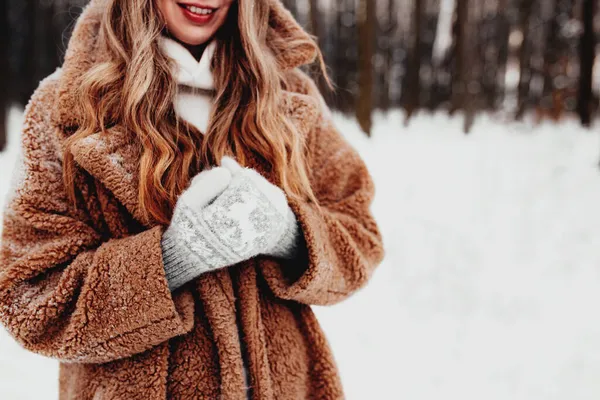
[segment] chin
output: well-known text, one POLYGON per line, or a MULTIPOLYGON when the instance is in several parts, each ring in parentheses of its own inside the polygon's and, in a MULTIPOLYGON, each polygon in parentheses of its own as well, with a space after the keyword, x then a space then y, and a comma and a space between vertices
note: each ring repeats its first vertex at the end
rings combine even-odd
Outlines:
POLYGON ((186 34, 181 32, 177 37, 177 39, 186 44, 192 46, 196 46, 204 44, 212 37, 212 33, 205 33, 201 34, 195 33, 186 34))

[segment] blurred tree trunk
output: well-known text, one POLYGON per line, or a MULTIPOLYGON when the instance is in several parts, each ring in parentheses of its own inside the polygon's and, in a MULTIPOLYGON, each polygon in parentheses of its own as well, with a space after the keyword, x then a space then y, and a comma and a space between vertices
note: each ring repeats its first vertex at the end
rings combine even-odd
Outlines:
POLYGON ((412 46, 408 61, 407 84, 406 118, 405 123, 409 121, 412 116, 420 107, 420 93, 421 89, 420 80, 420 76, 422 56, 421 47, 422 42, 421 37, 423 14, 423 0, 413 0, 413 16, 412 20, 413 40, 412 46))
POLYGON ((522 41, 519 52, 519 67, 520 75, 518 87, 518 101, 516 117, 517 120, 521 120, 524 115, 528 101, 527 102, 529 91, 529 83, 532 73, 530 66, 531 53, 530 42, 528 39, 528 35, 532 9, 533 5, 533 0, 523 0, 521 3, 519 13, 519 24, 522 34, 522 41))
POLYGON ((497 42, 498 54, 498 63, 495 83, 496 87, 494 91, 495 95, 494 98, 496 108, 501 105, 506 95, 505 79, 509 55, 509 46, 510 24, 507 15, 507 0, 501 0, 498 6, 497 15, 499 27, 498 28, 497 42))
POLYGON ((396 0, 388 0, 387 17, 386 26, 383 32, 386 38, 386 47, 384 50, 384 74, 383 79, 384 93, 382 96, 382 109, 387 110, 393 105, 391 97, 391 89, 393 73, 394 59, 394 55, 396 40, 396 35, 398 26, 397 15, 396 0))
POLYGON ((578 111, 583 125, 589 127, 591 123, 592 111, 592 96, 593 70, 595 59, 595 48, 596 44, 594 28, 594 17, 597 9, 596 0, 584 0, 582 13, 583 23, 583 32, 581 36, 579 45, 580 61, 580 75, 578 101, 578 111))
POLYGON ((10 80, 8 44, 8 37, 10 33, 9 29, 8 6, 8 2, 5 0, 0 3, 0 150, 4 150, 7 140, 7 115, 10 104, 10 96, 8 88, 10 80))
POLYGON ((373 72, 373 57, 374 53, 376 16, 375 11, 376 3, 372 0, 360 0, 357 18, 359 38, 358 42, 359 48, 359 95, 357 101, 356 113, 357 119, 362 129, 367 135, 371 135, 372 122, 373 100, 373 89, 374 85, 373 72))
POLYGON ((338 42, 335 48, 335 63, 334 67, 337 87, 337 105, 340 110, 344 112, 354 112, 356 103, 356 96, 351 84, 355 83, 356 61, 355 57, 351 57, 352 51, 356 49, 356 39, 354 33, 357 29, 352 23, 356 20, 355 0, 336 0, 338 13, 336 17, 336 22, 338 42))
MULTIPOLYGON (((482 74, 483 68, 483 57, 476 51, 479 34, 475 32, 481 21, 482 7, 483 4, 478 2, 472 2, 465 6, 463 31, 462 35, 464 44, 462 52, 463 87, 464 117, 463 130, 466 135, 470 132, 475 120, 475 113, 482 108, 480 104, 482 74)), ((466 4, 468 0, 463 0, 466 4)))
POLYGON ((309 0, 310 10, 310 22, 312 34, 318 38, 320 37, 320 33, 319 28, 320 28, 319 19, 319 11, 318 0, 309 0))
POLYGON ((468 21, 468 0, 457 0, 456 4, 455 17, 453 26, 454 46, 454 70, 452 76, 452 94, 451 98, 450 115, 459 110, 464 109, 466 101, 467 67, 467 58, 465 42, 466 25, 468 21))
MULTIPOLYGON (((322 14, 319 9, 318 0, 310 0, 309 2, 310 8, 309 12, 310 16, 310 27, 311 33, 315 36, 320 49, 323 50, 324 48, 324 44, 322 28, 320 23, 322 14)), ((326 98, 327 102, 331 102, 331 94, 327 83, 321 74, 317 72, 316 76, 314 78, 320 91, 326 98)))
MULTIPOLYGON (((340 66, 342 62, 343 54, 341 47, 342 40, 344 33, 344 28, 342 19, 342 15, 345 9, 344 0, 335 0, 337 13, 335 17, 335 28, 336 44, 334 48, 334 58, 332 67, 333 73, 333 80, 337 88, 344 88, 343 83, 344 78, 340 66)), ((341 105, 342 97, 342 93, 338 89, 336 96, 335 106, 343 110, 341 105)))
POLYGON ((56 2, 51 2, 46 6, 45 13, 45 18, 43 30, 49 38, 49 42, 44 49, 46 60, 43 77, 45 77, 50 73, 54 71, 55 67, 61 64, 62 62, 60 54, 60 49, 62 38, 62 27, 58 26, 55 16, 59 13, 60 8, 56 2))
POLYGON ((431 111, 435 110, 435 104, 439 105, 442 101, 443 92, 440 89, 439 79, 440 73, 440 65, 439 60, 435 58, 435 42, 438 35, 438 30, 440 27, 439 21, 441 17, 440 15, 439 2, 436 3, 437 11, 435 14, 428 14, 428 10, 426 10, 427 21, 426 28, 428 30, 425 35, 430 37, 430 41, 428 41, 425 51, 429 65, 429 76, 427 84, 427 95, 425 99, 421 98, 421 106, 431 111))
POLYGON ((478 54, 482 62, 481 79, 482 95, 481 97, 482 101, 481 105, 483 109, 494 110, 501 101, 504 94, 503 81, 505 67, 508 54, 508 41, 509 27, 507 22, 505 13, 506 1, 492 1, 487 7, 482 16, 478 47, 478 54))
POLYGON ((37 86, 37 64, 40 60, 36 59, 38 55, 36 43, 42 38, 36 36, 39 7, 38 2, 34 1, 27 1, 25 7, 25 12, 23 15, 26 19, 24 23, 26 27, 24 52, 23 69, 17 73, 21 73, 20 78, 24 81, 23 90, 20 94, 20 103, 27 104, 29 98, 37 86))
POLYGON ((452 89, 450 114, 462 109, 465 117, 464 128, 465 133, 469 131, 474 119, 474 111, 472 108, 474 104, 469 98, 468 93, 468 88, 471 77, 470 68, 470 59, 473 55, 470 50, 472 42, 469 39, 468 31, 469 23, 469 0, 457 0, 456 5, 454 28, 453 27, 455 44, 454 48, 455 56, 455 60, 452 89))
POLYGON ((560 0, 554 0, 554 5, 551 19, 547 25, 548 29, 545 45, 543 71, 544 81, 541 103, 541 107, 549 110, 552 106, 552 99, 557 89, 555 83, 555 79, 560 73, 558 64, 561 51, 560 46, 559 31, 560 27, 559 22, 561 7, 560 0))
POLYGON ((311 32, 316 38, 318 44, 321 49, 323 48, 323 44, 321 28, 320 19, 321 13, 319 9, 318 0, 309 0, 309 5, 310 7, 309 11, 310 21, 310 28, 311 32))

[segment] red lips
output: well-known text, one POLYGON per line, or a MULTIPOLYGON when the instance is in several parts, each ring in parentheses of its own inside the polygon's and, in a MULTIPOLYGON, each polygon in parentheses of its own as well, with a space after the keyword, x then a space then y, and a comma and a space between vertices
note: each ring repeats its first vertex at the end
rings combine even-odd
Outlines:
POLYGON ((194 5, 180 3, 179 5, 185 17, 191 22, 195 24, 200 24, 200 25, 209 23, 214 17, 217 11, 216 9, 212 9, 213 11, 208 14, 198 14, 190 11, 188 7, 193 6, 199 8, 209 8, 207 7, 202 7, 194 5))

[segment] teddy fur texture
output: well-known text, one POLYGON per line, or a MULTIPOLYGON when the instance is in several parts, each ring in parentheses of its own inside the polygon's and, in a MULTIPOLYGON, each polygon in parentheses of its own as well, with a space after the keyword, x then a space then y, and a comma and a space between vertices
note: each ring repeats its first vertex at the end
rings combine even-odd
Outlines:
MULTIPOLYGON (((22 171, 6 207, 0 255, 0 321, 21 345, 29 350, 60 360, 60 399, 130 400, 187 399, 246 399, 243 359, 247 360, 252 399, 343 399, 343 394, 334 359, 310 306, 339 303, 365 284, 383 255, 381 236, 369 210, 374 188, 364 163, 333 127, 313 82, 295 68, 315 58, 312 49, 284 47, 303 32, 277 0, 272 0, 270 45, 291 80, 282 109, 306 139, 310 177, 319 205, 308 201, 290 201, 307 245, 303 256, 291 262, 260 256, 226 269, 206 273, 173 293, 168 288, 161 251, 161 240, 165 227, 145 218, 138 201, 139 143, 124 126, 113 126, 76 143, 72 150, 77 166, 77 205, 68 204, 62 179, 61 144, 79 122, 74 90, 83 72, 107 55, 98 29, 104 1, 93 0, 77 24, 62 71, 43 81, 27 107, 22 139, 23 152, 22 171)), ((260 160, 250 155, 250 166, 273 182, 273 177, 260 160)))

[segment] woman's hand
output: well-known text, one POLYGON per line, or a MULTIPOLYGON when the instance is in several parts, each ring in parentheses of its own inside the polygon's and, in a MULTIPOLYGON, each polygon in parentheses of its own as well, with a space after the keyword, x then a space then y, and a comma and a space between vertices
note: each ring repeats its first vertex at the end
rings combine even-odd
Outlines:
POLYGON ((234 245, 245 247, 252 256, 261 254, 284 258, 292 258, 296 255, 298 244, 301 234, 296 218, 289 205, 285 194, 280 188, 274 185, 256 171, 252 169, 243 167, 230 157, 224 157, 221 162, 221 166, 229 170, 232 175, 232 181, 229 187, 216 199, 213 212, 222 211, 219 207, 225 206, 231 208, 232 206, 246 212, 245 221, 240 227, 242 234, 247 238, 234 245))
POLYGON ((300 233, 297 221, 282 190, 269 182, 254 170, 242 167, 233 159, 226 157, 222 161, 222 166, 200 173, 192 182, 191 186, 181 196, 174 211, 173 220, 163 236, 163 255, 167 279, 172 290, 206 272, 230 266, 262 254, 277 257, 292 258, 296 255, 300 233))

